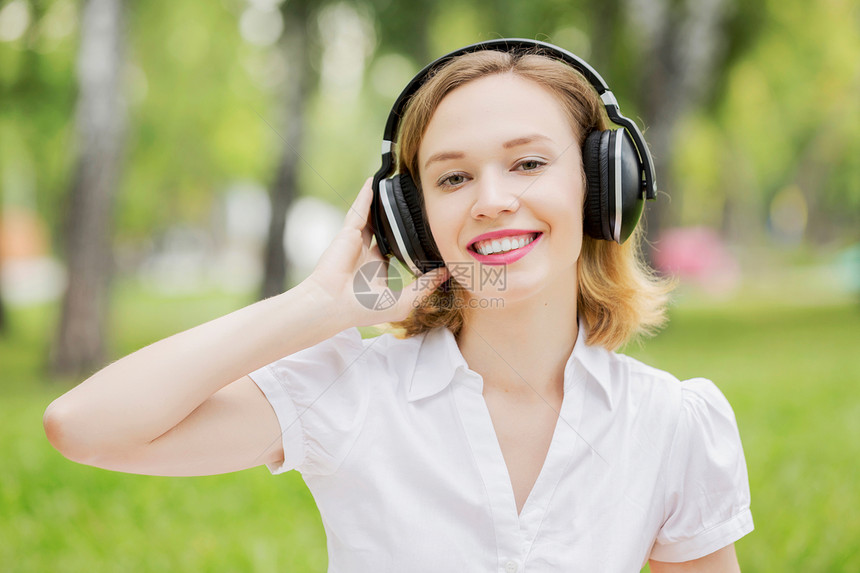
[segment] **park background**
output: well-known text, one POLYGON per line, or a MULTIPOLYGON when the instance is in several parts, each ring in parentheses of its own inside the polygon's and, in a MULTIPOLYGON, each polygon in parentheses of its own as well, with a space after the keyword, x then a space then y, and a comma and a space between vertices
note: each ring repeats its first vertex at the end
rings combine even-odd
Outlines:
POLYGON ((582 56, 602 72, 626 113, 641 125, 656 157, 661 197, 646 209, 650 258, 661 271, 680 277, 668 327, 657 337, 624 350, 682 378, 704 376, 715 380, 735 408, 748 462, 756 530, 736 545, 744 571, 860 571, 860 384, 860 3, 856 0, 530 0, 221 1, 13 0, 0 3, 0 457, 0 571, 325 571, 325 541, 319 516, 298 474, 272 478, 264 468, 206 478, 129 477, 64 460, 45 440, 40 417, 49 402, 98 367, 141 346, 274 293, 306 277, 364 179, 378 168, 382 127, 393 99, 417 70, 440 54, 476 41, 511 36, 551 41, 582 56))

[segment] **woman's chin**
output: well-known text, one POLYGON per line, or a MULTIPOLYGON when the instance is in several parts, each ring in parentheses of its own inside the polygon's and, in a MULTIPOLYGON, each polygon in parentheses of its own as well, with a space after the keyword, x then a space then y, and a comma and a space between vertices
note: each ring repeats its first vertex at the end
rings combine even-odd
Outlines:
POLYGON ((495 309, 509 307, 535 301, 543 305, 548 298, 574 296, 577 289, 576 265, 572 265, 568 271, 552 273, 545 269, 538 267, 519 269, 500 267, 503 271, 498 272, 496 276, 491 277, 482 272, 482 280, 469 289, 472 301, 469 306, 480 309, 495 309))
POLYGON ((483 285, 481 289, 472 291, 470 298, 470 307, 477 310, 492 309, 497 310, 526 302, 536 296, 542 290, 542 285, 535 281, 526 282, 518 281, 514 284, 510 281, 504 281, 499 284, 483 285))

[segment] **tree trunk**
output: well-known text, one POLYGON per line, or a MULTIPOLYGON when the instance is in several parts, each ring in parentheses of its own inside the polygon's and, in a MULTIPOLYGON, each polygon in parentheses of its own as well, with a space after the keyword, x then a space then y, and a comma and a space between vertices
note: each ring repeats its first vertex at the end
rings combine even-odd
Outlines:
MULTIPOLYGON (((591 16, 591 52, 587 59, 598 71, 609 70, 618 45, 619 20, 623 12, 620 0, 600 0, 591 2, 587 5, 591 16)), ((615 89, 614 83, 605 77, 611 88, 615 89)))
POLYGON ((628 0, 633 25, 642 56, 639 65, 642 100, 639 106, 648 123, 645 134, 653 156, 659 193, 657 202, 646 206, 646 232, 649 245, 655 245, 662 229, 670 223, 680 209, 683 193, 673 185, 671 169, 675 147, 678 141, 677 125, 684 113, 700 101, 717 66, 722 47, 719 41, 729 8, 730 0, 687 0, 679 3, 666 0, 628 0))
POLYGON ((76 113, 77 159, 69 194, 65 232, 65 253, 68 281, 62 304, 62 313, 51 356, 51 370, 58 375, 80 375, 101 365, 104 359, 104 344, 108 294, 112 263, 111 250, 111 221, 113 200, 120 176, 125 123, 125 110, 121 94, 121 74, 124 51, 124 8, 122 0, 88 0, 83 6, 81 22, 81 42, 78 57, 79 94, 76 113))
POLYGON ((303 1, 291 0, 284 11, 285 31, 280 46, 287 54, 287 61, 292 63, 283 95, 284 111, 284 129, 280 132, 283 143, 281 157, 274 182, 270 189, 271 216, 264 259, 264 275, 261 287, 261 299, 278 294, 284 290, 288 272, 288 263, 284 246, 284 239, 287 211, 297 195, 299 168, 304 137, 306 103, 313 80, 314 73, 310 64, 309 36, 308 31, 310 7, 303 1))

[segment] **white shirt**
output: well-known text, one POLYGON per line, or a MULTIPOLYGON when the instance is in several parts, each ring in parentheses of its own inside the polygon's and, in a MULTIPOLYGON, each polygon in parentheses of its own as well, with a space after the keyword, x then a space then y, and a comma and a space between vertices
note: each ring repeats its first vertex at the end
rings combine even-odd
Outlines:
POLYGON ((275 474, 291 469, 300 471, 315 499, 326 530, 330 573, 429 572, 638 572, 649 558, 671 562, 693 560, 730 544, 753 529, 747 471, 734 415, 728 402, 711 382, 700 378, 684 382, 630 358, 586 343, 582 328, 564 371, 564 397, 551 444, 537 481, 518 516, 510 479, 482 392, 482 376, 469 369, 450 330, 441 328, 404 340, 388 335, 362 341, 357 329, 349 329, 324 342, 276 362, 251 374, 274 408, 283 432, 284 463, 268 468, 275 474))

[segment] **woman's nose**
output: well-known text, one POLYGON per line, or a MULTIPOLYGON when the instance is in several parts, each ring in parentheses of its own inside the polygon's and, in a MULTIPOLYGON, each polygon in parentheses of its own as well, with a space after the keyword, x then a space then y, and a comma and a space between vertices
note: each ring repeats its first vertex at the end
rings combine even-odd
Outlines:
POLYGON ((504 177, 496 175, 484 175, 475 187, 476 193, 471 212, 473 218, 496 218, 506 212, 516 212, 519 208, 519 194, 510 181, 506 182, 504 177))

